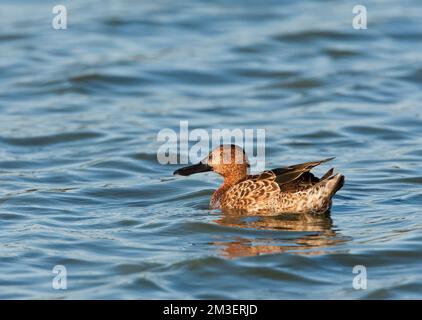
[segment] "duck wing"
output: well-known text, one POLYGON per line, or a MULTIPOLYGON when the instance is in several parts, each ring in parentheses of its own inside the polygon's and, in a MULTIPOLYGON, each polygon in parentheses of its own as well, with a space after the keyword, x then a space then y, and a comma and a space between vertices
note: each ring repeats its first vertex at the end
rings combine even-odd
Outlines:
POLYGON ((316 178, 312 173, 308 172, 315 167, 321 164, 329 161, 334 159, 334 157, 326 159, 294 165, 286 167, 274 169, 270 171, 275 175, 275 181, 280 187, 282 191, 293 191, 305 188, 313 185, 324 179, 332 174, 332 168, 324 175, 322 179, 316 178))

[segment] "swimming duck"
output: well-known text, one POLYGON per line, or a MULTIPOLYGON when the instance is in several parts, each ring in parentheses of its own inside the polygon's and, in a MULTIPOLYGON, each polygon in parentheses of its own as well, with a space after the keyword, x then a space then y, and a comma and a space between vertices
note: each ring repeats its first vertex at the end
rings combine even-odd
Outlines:
POLYGON ((249 175, 249 162, 243 149, 236 145, 221 145, 214 150, 198 164, 178 169, 173 174, 185 176, 202 172, 213 171, 224 177, 224 184, 214 192, 210 201, 209 209, 223 209, 234 210, 249 214, 274 215, 287 213, 320 214, 328 212, 332 204, 332 197, 344 185, 344 176, 338 173, 333 175, 333 167, 319 179, 311 173, 311 169, 334 158, 310 162, 269 170, 256 175, 249 175))

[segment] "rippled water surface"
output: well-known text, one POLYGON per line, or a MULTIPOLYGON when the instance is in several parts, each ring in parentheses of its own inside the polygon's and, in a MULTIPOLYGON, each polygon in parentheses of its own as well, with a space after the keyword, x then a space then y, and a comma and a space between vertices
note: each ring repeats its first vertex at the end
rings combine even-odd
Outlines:
MULTIPOLYGON (((422 298, 422 165, 422 3, 418 0, 363 1, 368 10, 368 30, 353 30, 352 23, 354 1, 84 1, 61 1, 68 9, 68 30, 53 30, 51 26, 53 1, 2 1, 0 9, 0 299, 88 298, 243 298, 247 299, 336 298, 422 298), (264 128, 266 132, 266 163, 269 168, 336 156, 332 164, 346 176, 346 185, 335 197, 331 217, 295 216, 264 218, 231 216, 207 210, 208 198, 222 180, 211 173, 184 178, 171 176, 176 167, 157 163, 157 132, 164 128, 179 129, 179 120, 188 120, 192 128, 264 128), (52 290, 53 266, 66 266, 68 290, 52 290), (367 290, 355 290, 352 285, 354 265, 367 267, 367 290)), ((315 171, 320 174, 329 167, 325 165, 315 171)))

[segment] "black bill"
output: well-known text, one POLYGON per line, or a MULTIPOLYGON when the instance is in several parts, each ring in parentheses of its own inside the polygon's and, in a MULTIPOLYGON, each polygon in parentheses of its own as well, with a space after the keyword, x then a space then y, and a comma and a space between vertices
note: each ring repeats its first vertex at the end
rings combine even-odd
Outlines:
POLYGON ((200 162, 200 163, 194 165, 181 168, 173 172, 175 173, 172 174, 177 175, 188 176, 192 174, 210 171, 212 171, 212 167, 206 164, 204 164, 200 162))

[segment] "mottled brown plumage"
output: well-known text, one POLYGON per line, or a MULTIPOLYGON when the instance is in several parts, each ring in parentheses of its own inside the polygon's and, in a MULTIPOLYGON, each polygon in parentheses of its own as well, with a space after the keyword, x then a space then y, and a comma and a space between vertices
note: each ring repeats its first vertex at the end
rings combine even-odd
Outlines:
POLYGON ((339 174, 333 175, 333 169, 329 170, 321 179, 314 176, 309 170, 323 163, 332 160, 332 158, 265 171, 258 175, 248 175, 249 166, 246 155, 240 147, 233 145, 222 145, 211 152, 200 164, 176 170, 175 174, 187 175, 198 172, 209 171, 215 171, 224 177, 224 184, 211 196, 210 209, 229 209, 250 214, 273 215, 288 213, 324 213, 331 209, 333 195, 344 185, 344 176, 339 174))

